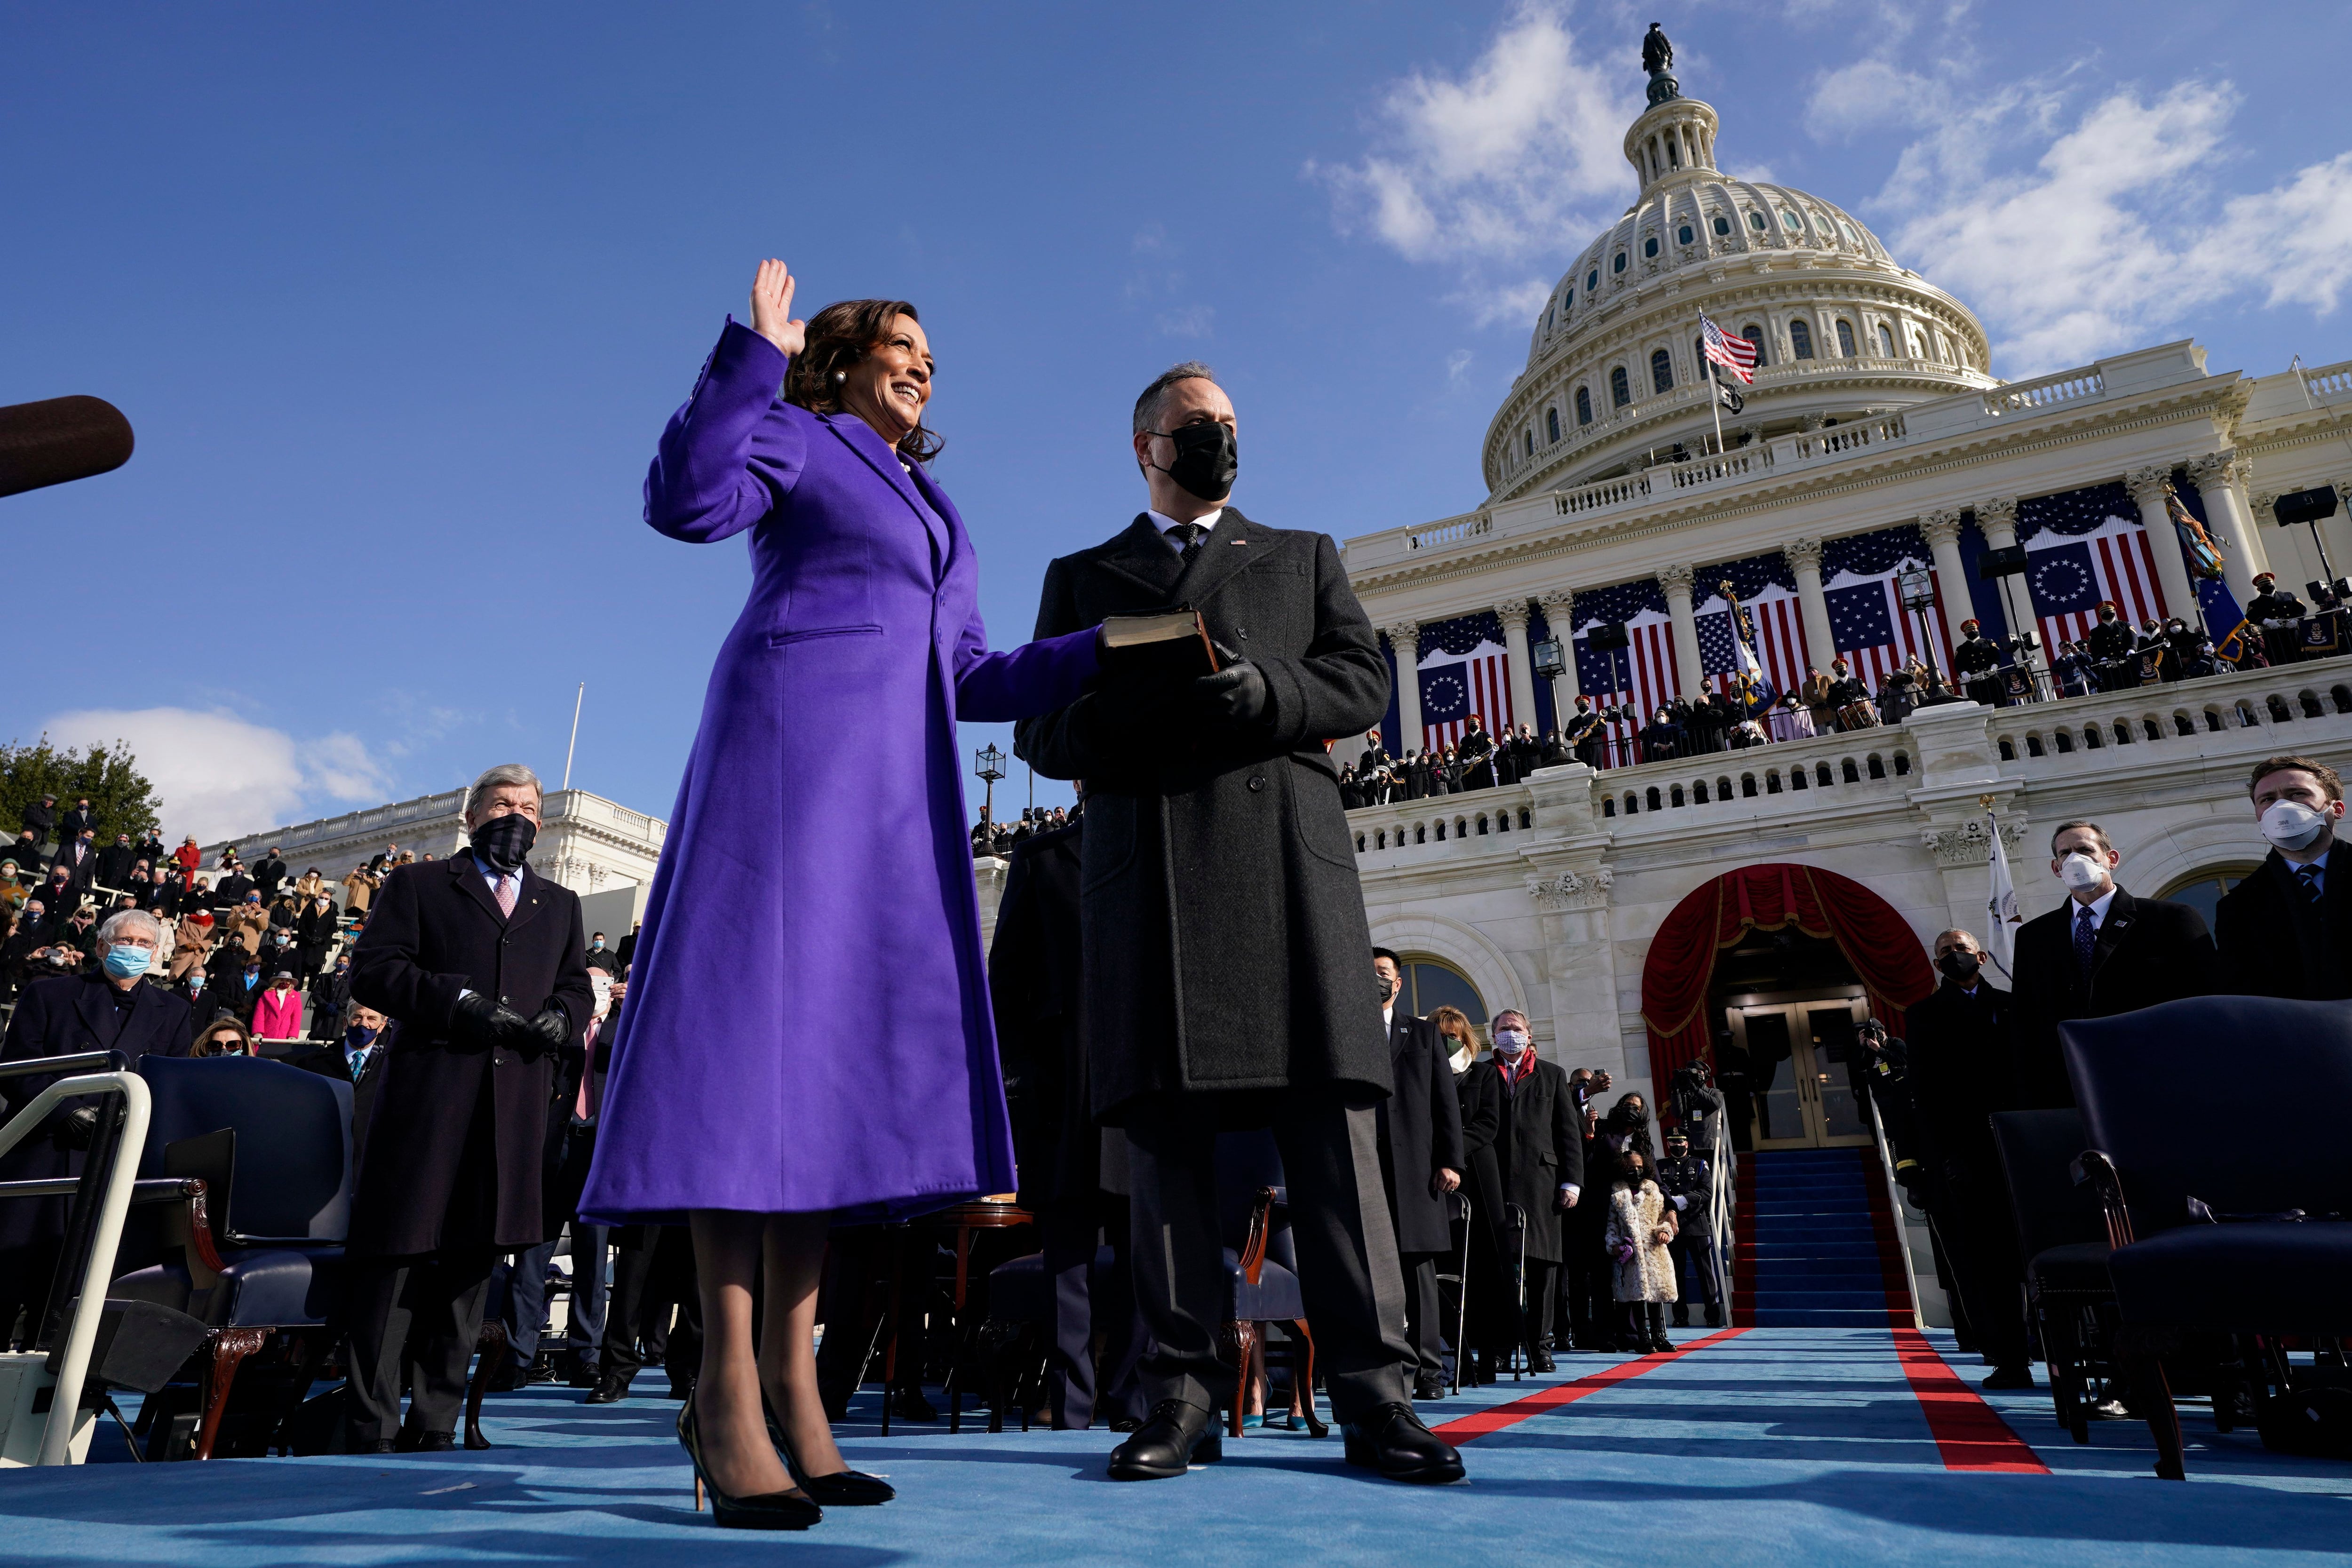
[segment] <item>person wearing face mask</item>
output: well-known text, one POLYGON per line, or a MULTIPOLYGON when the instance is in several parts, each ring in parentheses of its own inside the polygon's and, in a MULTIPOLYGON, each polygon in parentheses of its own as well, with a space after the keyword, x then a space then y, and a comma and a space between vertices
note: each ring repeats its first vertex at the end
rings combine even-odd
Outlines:
POLYGON ((302 994, 295 986, 291 970, 282 969, 276 971, 256 1003, 252 1029, 256 1037, 278 1042, 299 1038, 301 1026, 302 994))
POLYGON ((2024 1389, 2033 1387, 2026 1325, 2021 1304, 2023 1279, 2004 1176, 1989 1124, 1992 1112, 2020 1108, 2023 1098, 2007 1063, 2013 1020, 2011 995, 1992 984, 1984 968, 1985 952, 1973 933, 1957 929, 1939 932, 1932 945, 1939 988, 1906 1012, 1912 1147, 1897 1168, 1897 1178, 1926 1209, 1967 1336, 1995 1369, 1984 1381, 1989 1389, 2024 1389))
POLYGON ((353 953, 352 999, 392 1019, 382 1078, 367 1128, 369 1156, 359 1163, 349 1228, 350 1440, 358 1452, 449 1449, 492 1268, 500 1252, 536 1247, 543 1240, 542 1155, 555 1054, 578 1035, 593 1006, 579 896, 539 876, 526 861, 538 832, 542 792, 530 769, 509 763, 486 771, 467 791, 462 816, 469 847, 446 859, 394 869, 353 953), (414 1394, 404 1424, 400 1399, 404 1379, 414 1394))
POLYGON ((1461 1110, 1446 1040, 1433 1019, 1416 1017, 1402 1004, 1402 967, 1395 952, 1374 948, 1373 971, 1390 1042, 1395 1093, 1379 1107, 1378 1131, 1382 1175, 1405 1280, 1408 1331, 1415 1352, 1413 1398, 1431 1401, 1444 1396, 1444 1353, 1437 1275, 1440 1258, 1453 1250, 1453 1234, 1445 1194, 1459 1188, 1465 1161, 1461 1110))
POLYGON ((2278 588, 2273 573, 2258 574, 2252 581, 2256 593, 2244 608, 2246 619, 2260 628, 2263 649, 2270 664, 2274 667, 2300 661, 2303 657, 2301 643, 2301 625, 2309 609, 2296 595, 2278 588))
POLYGON ((1473 1067, 1463 1087, 1465 1105, 1464 1144, 1474 1174, 1476 1206, 1498 1266, 1485 1295, 1491 1307, 1485 1346, 1487 1357, 1515 1342, 1523 1346, 1536 1373, 1554 1371, 1552 1331, 1563 1246, 1562 1215, 1578 1206, 1586 1178, 1583 1141, 1567 1074, 1558 1065, 1538 1058, 1526 1016, 1507 1010, 1494 1018, 1494 1056, 1473 1067), (1507 1272, 1520 1255, 1520 1237, 1509 1234, 1507 1205, 1516 1205, 1523 1216, 1526 1311, 1522 1316, 1507 1272))
POLYGON ((606 940, 605 932, 598 931, 592 933, 585 963, 590 969, 602 971, 608 977, 619 972, 620 962, 606 940))
POLYGON ((2097 605, 2096 622, 2084 638, 2100 690, 2112 691, 2126 689, 2137 685, 2137 665, 2132 657, 2137 640, 2129 625, 2121 619, 2117 605, 2110 600, 2097 605))
MULTIPOLYGON (((143 983, 163 939, 160 922, 142 910, 111 914, 97 930, 100 963, 91 973, 55 973, 26 984, 0 1042, 0 1062, 107 1049, 120 1051, 134 1064, 144 1054, 187 1057, 193 1041, 192 1016, 186 1003, 163 987, 143 983)), ((20 1307, 30 1306, 37 1318, 50 1289, 68 1200, 58 1198, 0 1203, 0 1342, 5 1341, 20 1307)), ((98 1124, 100 1100, 81 1100, 59 1105, 44 1126, 0 1157, 0 1180, 51 1180, 78 1175, 98 1124)), ((54 1080, 50 1075, 0 1078, 0 1122, 21 1110, 54 1080)))
POLYGON ((1324 738, 1365 732, 1386 710, 1391 681, 1380 644, 1327 534, 1265 527, 1228 503, 1237 473, 1236 414, 1208 367, 1188 361, 1153 379, 1133 406, 1131 448, 1149 506, 1114 538, 1049 565, 1035 631, 1044 638, 1113 616, 1192 606, 1224 654, 1218 671, 1179 683, 1118 680, 1015 728, 1015 752, 1045 776, 1087 781, 1082 933, 1093 1110, 1128 1133, 1137 1286, 1153 1340, 1142 1365, 1153 1414, 1112 1457, 1109 1474, 1122 1479, 1181 1479, 1193 1456, 1218 1453, 1212 1424, 1219 1388, 1232 1386, 1216 1350, 1227 1286, 1213 1177, 1218 1130, 1272 1129, 1286 1174, 1299 1277, 1346 1460, 1402 1481, 1446 1482, 1462 1477, 1462 1459, 1412 1413, 1402 1268, 1376 1159, 1377 1105, 1392 1091, 1391 1056, 1364 964, 1371 945, 1350 837, 1324 738))
POLYGON ((2289 755, 2268 758, 2255 765, 2249 791, 2260 832, 2271 849, 2262 865, 2222 897, 2216 911, 2215 937, 2223 970, 2224 989, 2237 994, 2315 1001, 2352 998, 2352 853, 2337 837, 2346 805, 2341 780, 2334 768, 2311 758, 2289 755))
POLYGON ((2216 990, 2215 949, 2202 917, 2188 905, 2131 896, 2112 877, 2121 858, 2095 823, 2075 820, 2060 826, 2052 841, 2051 874, 2065 885, 2069 897, 2060 908, 2026 923, 2017 931, 2015 980, 2017 1068, 2023 1108, 2066 1108, 2075 1104, 2058 1041, 2057 1026, 2071 1019, 2113 1016, 2216 990))

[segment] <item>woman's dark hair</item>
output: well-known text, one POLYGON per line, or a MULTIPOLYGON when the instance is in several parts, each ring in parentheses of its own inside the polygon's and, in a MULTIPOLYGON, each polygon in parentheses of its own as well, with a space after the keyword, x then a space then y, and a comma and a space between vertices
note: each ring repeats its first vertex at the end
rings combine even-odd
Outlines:
MULTIPOLYGON (((844 411, 836 374, 860 361, 883 342, 899 316, 920 321, 916 307, 903 300, 859 300, 829 303, 807 321, 803 351, 792 361, 784 386, 784 400, 820 415, 844 411)), ((913 461, 928 461, 943 448, 943 439, 920 423, 897 444, 900 454, 913 461)))

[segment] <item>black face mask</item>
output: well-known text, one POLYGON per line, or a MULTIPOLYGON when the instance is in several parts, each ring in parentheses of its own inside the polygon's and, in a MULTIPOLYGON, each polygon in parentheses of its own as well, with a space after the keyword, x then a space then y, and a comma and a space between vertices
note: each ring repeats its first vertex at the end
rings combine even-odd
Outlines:
POLYGON ((1237 474, 1237 443, 1233 428, 1218 421, 1205 421, 1184 426, 1166 434, 1175 449, 1174 461, 1163 470, 1186 492, 1205 501, 1221 502, 1230 494, 1237 474))
POLYGON ((492 816, 470 833, 470 844, 476 858, 502 873, 519 871, 535 841, 537 825, 519 812, 492 816))
POLYGON ((1979 972, 1980 963, 1975 955, 1958 950, 1946 952, 1937 962, 1937 967, 1946 977, 1964 985, 1974 983, 1979 972))

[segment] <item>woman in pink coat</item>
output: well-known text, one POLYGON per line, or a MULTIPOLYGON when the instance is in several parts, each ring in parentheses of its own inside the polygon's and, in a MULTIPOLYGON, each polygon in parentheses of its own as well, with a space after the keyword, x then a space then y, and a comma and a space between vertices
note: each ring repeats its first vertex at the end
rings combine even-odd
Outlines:
POLYGON ((301 1036, 302 994, 294 986, 291 973, 280 970, 257 1000, 252 1032, 256 1037, 266 1039, 297 1039, 301 1036))

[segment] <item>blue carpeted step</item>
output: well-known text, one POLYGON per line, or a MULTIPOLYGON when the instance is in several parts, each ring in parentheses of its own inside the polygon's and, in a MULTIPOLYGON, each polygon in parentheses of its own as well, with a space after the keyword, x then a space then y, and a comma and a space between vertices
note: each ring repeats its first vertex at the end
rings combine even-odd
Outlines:
POLYGON ((1883 1304, 1873 1310, 1847 1310, 1829 1308, 1781 1309, 1754 1309, 1749 1315, 1754 1326, 1770 1328, 1809 1327, 1885 1327, 1888 1322, 1888 1310, 1883 1304))
POLYGON ((1798 1258, 1759 1259, 1752 1272, 1757 1282, 1795 1280, 1830 1282, 1851 1280, 1880 1281, 1887 1277, 1884 1267, 1876 1258, 1798 1258))
POLYGON ((1740 1302, 1746 1321, 1770 1327, 1877 1326, 1886 1322, 1885 1264, 1874 1229, 1871 1182, 1876 1174, 1860 1158, 1867 1150, 1775 1151, 1753 1155, 1743 1170, 1740 1302))
POLYGON ((1748 1255, 1759 1264, 1777 1259, 1792 1258, 1879 1258, 1877 1244, 1872 1239, 1852 1239, 1801 1241, 1780 1239, 1766 1233, 1754 1242, 1748 1255))

